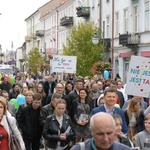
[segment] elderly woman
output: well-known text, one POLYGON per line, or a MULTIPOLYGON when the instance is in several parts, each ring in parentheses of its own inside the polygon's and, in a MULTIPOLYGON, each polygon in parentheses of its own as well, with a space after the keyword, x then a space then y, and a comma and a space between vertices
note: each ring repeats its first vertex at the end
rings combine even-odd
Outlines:
POLYGON ((25 150, 25 146, 21 135, 17 127, 15 118, 10 116, 6 116, 6 111, 7 111, 6 107, 6 103, 2 100, 0 98, 0 149, 3 150, 11 150, 10 144, 11 140, 10 136, 11 134, 11 132, 13 132, 15 136, 18 140, 20 144, 21 148, 21 150, 25 150), (11 128, 9 127, 11 126, 11 128), (10 126, 9 125, 10 123, 10 126))

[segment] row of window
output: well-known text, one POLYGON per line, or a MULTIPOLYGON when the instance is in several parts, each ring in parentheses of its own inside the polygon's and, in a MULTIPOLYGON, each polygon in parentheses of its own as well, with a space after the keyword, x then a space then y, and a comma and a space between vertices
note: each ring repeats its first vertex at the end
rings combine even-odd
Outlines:
MULTIPOLYGON (((139 26, 138 26, 140 22, 139 19, 139 12, 138 5, 137 5, 133 7, 133 15, 132 13, 133 17, 132 15, 133 21, 133 32, 139 32, 139 26)), ((144 30, 147 31, 148 31, 150 27, 148 26, 150 25, 149 21, 150 23, 149 12, 150 14, 149 9, 149 1, 146 1, 145 3, 144 18, 144 30)), ((123 16, 123 33, 127 33, 129 30, 129 11, 128 9, 124 9, 123 16)), ((114 18, 115 18, 114 22, 115 26, 115 36, 118 37, 118 35, 120 32, 120 23, 119 12, 116 12, 114 18)), ((107 16, 106 19, 106 37, 110 37, 110 16, 107 16)))

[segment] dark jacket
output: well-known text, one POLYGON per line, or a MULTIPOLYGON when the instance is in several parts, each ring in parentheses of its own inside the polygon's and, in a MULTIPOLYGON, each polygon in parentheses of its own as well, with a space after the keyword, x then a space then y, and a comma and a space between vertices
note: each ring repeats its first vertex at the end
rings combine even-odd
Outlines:
MULTIPOLYGON (((68 114, 72 120, 73 124, 77 123, 76 122, 74 119, 74 115, 76 114, 77 110, 78 103, 79 99, 77 98, 74 100, 73 100, 72 104, 69 110, 68 114)), ((92 110, 94 107, 92 100, 89 98, 88 97, 88 102, 87 102, 89 106, 91 111, 92 111, 92 110)))
MULTIPOLYGON (((139 115, 136 119, 137 122, 136 125, 137 132, 139 132, 143 131, 145 127, 144 126, 144 114, 142 110, 141 110, 139 115)), ((125 112, 125 119, 128 127, 129 123, 129 118, 127 112, 127 110, 123 111, 125 112)))
POLYGON ((130 147, 132 147, 131 143, 128 138, 124 137, 120 137, 119 141, 120 140, 119 142, 130 147))
POLYGON ((31 103, 30 105, 26 106, 22 111, 20 115, 18 120, 18 124, 20 128, 21 129, 23 134, 23 138, 31 140, 35 138, 40 138, 42 134, 42 129, 39 123, 39 119, 41 107, 40 107, 35 110, 33 108, 31 103))
POLYGON ((18 123, 18 120, 20 117, 22 111, 25 107, 25 104, 21 104, 23 105, 20 105, 16 113, 16 119, 18 123))
POLYGON ((60 146, 64 147, 65 146, 66 146, 74 135, 73 127, 71 121, 70 117, 68 115, 64 114, 63 117, 63 121, 62 126, 60 129, 59 124, 57 120, 55 115, 51 115, 47 117, 44 127, 43 132, 43 136, 47 141, 47 147, 52 148, 56 148, 57 146, 57 142, 60 141, 60 146), (60 136, 61 133, 65 133, 69 126, 72 128, 66 133, 67 137, 68 138, 64 141, 65 140, 60 140, 60 136), (60 134, 59 133, 60 131, 60 134))
POLYGON ((6 83, 2 82, 4 83, 0 84, 0 89, 3 90, 7 91, 9 94, 9 92, 12 87, 12 85, 11 84, 7 82, 6 83))
MULTIPOLYGON (((122 127, 122 131, 125 135, 127 132, 127 124, 126 123, 124 111, 122 109, 115 107, 114 108, 114 112, 113 110, 114 114, 119 114, 120 115, 122 119, 122 124, 123 122, 122 127)), ((106 112, 104 105, 93 109, 91 113, 91 117, 92 116, 97 113, 100 112, 106 112)))
POLYGON ((80 96, 78 94, 75 88, 74 90, 70 92, 67 96, 68 96, 68 106, 71 106, 73 101, 74 100, 80 96))
POLYGON ((124 104, 125 100, 124 101, 124 97, 122 93, 123 92, 121 92, 117 90, 116 93, 119 99, 120 108, 122 108, 124 104))
POLYGON ((14 98, 15 100, 17 97, 20 93, 19 91, 15 92, 12 88, 9 93, 9 98, 10 100, 14 98))
POLYGON ((45 105, 45 106, 41 108, 39 121, 41 126, 44 127, 44 124, 46 120, 47 116, 52 115, 54 111, 54 107, 50 104, 49 104, 45 105))
POLYGON ((44 90, 46 94, 47 97, 49 94, 49 87, 50 89, 51 95, 53 93, 56 83, 53 81, 49 83, 47 80, 45 83, 44 81, 44 90), (48 85, 51 84, 51 87, 48 85))

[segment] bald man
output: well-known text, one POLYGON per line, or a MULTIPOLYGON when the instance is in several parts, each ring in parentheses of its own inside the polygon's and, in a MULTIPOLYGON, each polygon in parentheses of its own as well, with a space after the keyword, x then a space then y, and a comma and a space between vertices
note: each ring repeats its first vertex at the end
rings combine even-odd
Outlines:
MULTIPOLYGON (((86 150, 131 150, 131 148, 118 142, 116 142, 114 141, 115 131, 115 123, 113 117, 111 115, 104 112, 99 112, 92 116, 90 122, 90 127, 92 138, 88 140, 87 139, 84 143, 86 150)), ((81 150, 80 148, 80 144, 78 143, 72 147, 71 150, 81 150)))

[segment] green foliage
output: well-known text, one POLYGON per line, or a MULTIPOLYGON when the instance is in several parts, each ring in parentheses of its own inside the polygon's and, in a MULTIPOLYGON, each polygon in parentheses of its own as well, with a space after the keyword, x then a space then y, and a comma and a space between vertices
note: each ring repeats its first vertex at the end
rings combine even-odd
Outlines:
POLYGON ((37 74, 40 67, 44 64, 45 60, 46 59, 42 56, 41 55, 39 52, 39 49, 37 48, 35 48, 29 52, 27 62, 27 66, 32 70, 30 71, 36 74, 37 74))
POLYGON ((99 44, 95 45, 92 43, 92 39, 95 31, 96 32, 97 32, 101 42, 101 38, 100 36, 101 34, 99 29, 95 27, 96 28, 94 28, 92 23, 79 23, 78 25, 74 26, 73 26, 71 34, 68 38, 67 36, 67 46, 64 46, 63 44, 63 55, 76 56, 77 56, 77 75, 85 76, 88 75, 92 75, 91 68, 94 63, 98 61, 102 60, 102 44, 100 41, 99 44))

